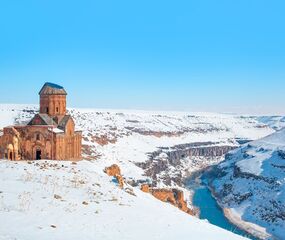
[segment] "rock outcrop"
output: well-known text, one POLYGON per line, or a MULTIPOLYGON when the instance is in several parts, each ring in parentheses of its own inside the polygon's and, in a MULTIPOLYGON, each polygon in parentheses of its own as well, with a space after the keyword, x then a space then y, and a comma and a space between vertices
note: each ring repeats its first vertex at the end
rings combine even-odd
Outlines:
POLYGON ((184 133, 185 135, 185 131, 168 132, 162 131, 153 131, 138 129, 126 128, 130 130, 131 130, 136 133, 138 133, 142 135, 149 136, 154 136, 158 138, 165 137, 163 136, 170 137, 178 137, 183 135, 184 133))
POLYGON ((222 145, 217 145, 217 143, 211 142, 194 142, 196 143, 184 144, 176 145, 176 146, 169 148, 162 148, 159 150, 150 154, 149 153, 150 160, 152 160, 158 156, 163 152, 167 154, 170 164, 174 165, 179 164, 180 160, 186 157, 200 157, 198 156, 207 157, 217 157, 225 155, 225 154, 234 149, 238 147, 236 146, 222 145))
POLYGON ((96 142, 97 143, 101 146, 104 146, 110 143, 114 144, 114 142, 115 144, 117 140, 116 137, 112 136, 114 137, 111 138, 106 135, 101 135, 99 136, 92 136, 92 142, 96 142))
POLYGON ((104 172, 108 175, 111 176, 121 175, 121 172, 119 166, 116 164, 114 164, 110 166, 105 168, 104 172))
POLYGON ((150 188, 148 184, 142 184, 141 187, 141 191, 145 192, 146 193, 150 193, 150 188))
POLYGON ((140 168, 144 169, 146 175, 152 179, 152 186, 156 186, 158 181, 162 182, 168 186, 173 182, 179 186, 183 186, 183 183, 185 175, 184 170, 191 166, 185 166, 185 162, 191 162, 187 158, 191 159, 192 163, 197 165, 202 164, 201 168, 205 168, 210 165, 212 160, 216 159, 217 160, 222 159, 225 154, 232 150, 236 148, 236 146, 224 145, 219 145, 213 142, 198 142, 194 143, 177 145, 173 147, 169 148, 161 148, 155 152, 149 153, 149 159, 148 161, 136 163, 140 168), (199 161, 194 159, 204 159, 204 161, 199 161), (170 174, 163 174, 165 173, 172 173, 170 174))
POLYGON ((141 190, 144 192, 152 194, 154 197, 164 202, 165 202, 169 203, 183 211, 189 214, 194 216, 195 214, 193 210, 189 209, 185 200, 183 191, 173 188, 174 189, 169 189, 161 188, 163 189, 157 188, 152 188, 147 184, 142 184, 141 186, 141 190))
POLYGON ((115 177, 118 182, 120 188, 123 188, 124 186, 124 182, 123 178, 121 174, 121 171, 118 165, 116 164, 111 165, 110 167, 106 167, 104 171, 107 175, 115 177))

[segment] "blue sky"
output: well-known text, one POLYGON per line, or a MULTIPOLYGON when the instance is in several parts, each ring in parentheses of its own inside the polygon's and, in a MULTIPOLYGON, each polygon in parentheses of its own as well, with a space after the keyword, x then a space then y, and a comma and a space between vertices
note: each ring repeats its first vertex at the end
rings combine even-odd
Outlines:
POLYGON ((38 0, 32 1, 0 1, 0 103, 38 103, 38 91, 46 81, 62 84, 68 91, 69 106, 82 107, 160 110, 212 111, 260 114, 285 114, 285 2, 281 0, 208 0, 184 1, 180 0, 170 1, 139 0, 69 1, 38 0))

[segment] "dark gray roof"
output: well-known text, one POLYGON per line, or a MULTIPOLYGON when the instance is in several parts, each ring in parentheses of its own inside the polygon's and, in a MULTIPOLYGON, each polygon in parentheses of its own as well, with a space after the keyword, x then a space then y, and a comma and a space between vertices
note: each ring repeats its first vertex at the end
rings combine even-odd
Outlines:
POLYGON ((65 130, 66 125, 71 117, 70 115, 65 115, 58 125, 58 128, 62 130, 65 130))
POLYGON ((52 118, 47 114, 36 114, 33 118, 28 124, 29 125, 54 125, 52 126, 56 125, 56 124, 52 118), (42 121, 38 124, 34 122, 34 119, 39 117, 41 120, 42 121))
POLYGON ((67 93, 63 87, 59 85, 52 83, 49 82, 45 83, 41 90, 40 89, 39 95, 67 95, 67 93))

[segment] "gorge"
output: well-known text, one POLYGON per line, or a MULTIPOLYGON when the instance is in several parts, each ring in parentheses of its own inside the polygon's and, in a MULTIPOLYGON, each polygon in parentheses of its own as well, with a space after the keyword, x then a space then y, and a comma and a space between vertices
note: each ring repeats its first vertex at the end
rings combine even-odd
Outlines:
MULTIPOLYGON (((162 148, 152 153, 148 153, 149 160, 137 165, 145 170, 145 174, 152 179, 151 186, 156 187, 161 184, 160 181, 167 186, 171 186, 174 183, 183 188, 187 188, 191 193, 190 202, 194 208, 193 212, 201 219, 204 219, 215 225, 237 234, 255 240, 259 240, 257 238, 230 222, 225 216, 222 208, 218 204, 211 192, 208 185, 208 179, 213 171, 214 166, 224 159, 225 155, 230 151, 237 148, 239 145, 219 145, 219 143, 207 142, 197 142, 195 143, 183 144, 174 146, 169 148, 162 148), (192 161, 203 164, 196 164, 196 170, 191 172, 189 170, 185 172, 185 162, 190 162, 192 161), (176 172, 172 172, 174 168, 176 172)), ((249 140, 240 140, 241 143, 251 142, 249 140)))
MULTIPOLYGON (((115 181, 111 180, 110 184, 117 184, 119 189, 135 199, 140 200, 144 203, 144 207, 148 206, 149 197, 158 202, 155 197, 167 203, 161 203, 161 211, 170 206, 186 217, 192 219, 192 215, 198 215, 200 207, 200 218, 208 218, 203 211, 203 201, 197 203, 196 199, 200 196, 207 199, 208 205, 214 206, 219 213, 220 217, 224 217, 222 211, 216 205, 215 199, 211 199, 211 194, 203 190, 203 184, 195 187, 189 185, 188 178, 198 179, 205 170, 222 162, 229 151, 233 151, 250 140, 259 139, 274 132, 272 128, 258 121, 255 117, 224 114, 203 113, 197 114, 162 112, 129 111, 84 109, 68 109, 76 124, 82 132, 83 142, 83 165, 86 164, 101 175, 106 168, 115 164, 120 167, 120 174, 115 174, 115 181), (143 190, 152 194, 140 192, 141 187, 146 185, 150 187, 143 190), (191 214, 186 214, 183 211, 191 214)), ((2 114, 0 125, 23 123, 29 120, 37 111, 37 106, 7 105, 0 105, 0 110, 2 114)), ((92 195, 82 201, 87 204, 94 201, 89 199, 92 195)), ((236 233, 236 227, 231 225, 228 229, 236 233)), ((85 169, 81 174, 87 174, 89 170, 85 169)), ((186 226, 193 231, 193 225, 186 226)), ((99 188, 102 183, 98 181, 99 185, 94 184, 99 188)), ((112 195, 111 199, 116 199, 116 195, 112 195)), ((85 179, 78 184, 86 183, 85 179)), ((241 232, 241 236, 248 236, 241 232)), ((208 239, 215 239, 211 235, 208 239)))

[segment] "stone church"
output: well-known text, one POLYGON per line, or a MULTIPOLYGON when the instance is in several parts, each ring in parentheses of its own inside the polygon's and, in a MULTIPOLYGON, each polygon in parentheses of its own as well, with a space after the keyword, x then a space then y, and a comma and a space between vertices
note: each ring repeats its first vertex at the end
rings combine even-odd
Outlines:
POLYGON ((66 160, 77 160, 81 159, 81 149, 82 133, 79 131, 75 131, 75 124, 71 116, 67 114, 66 107, 66 99, 67 93, 63 87, 52 83, 45 83, 39 93, 40 97, 40 108, 39 113, 34 116, 27 125, 13 126, 5 127, 3 130, 3 134, 0 138, 0 159, 19 160, 38 160, 43 159, 66 160))

